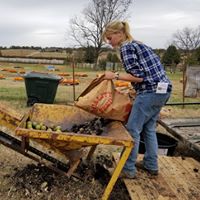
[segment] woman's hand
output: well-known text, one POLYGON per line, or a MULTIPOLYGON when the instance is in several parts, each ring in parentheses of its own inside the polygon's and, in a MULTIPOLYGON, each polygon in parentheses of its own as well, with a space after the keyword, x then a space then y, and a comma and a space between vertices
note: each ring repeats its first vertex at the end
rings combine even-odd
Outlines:
POLYGON ((115 73, 110 71, 106 71, 105 74, 104 80, 105 79, 106 80, 110 80, 115 79, 115 73))

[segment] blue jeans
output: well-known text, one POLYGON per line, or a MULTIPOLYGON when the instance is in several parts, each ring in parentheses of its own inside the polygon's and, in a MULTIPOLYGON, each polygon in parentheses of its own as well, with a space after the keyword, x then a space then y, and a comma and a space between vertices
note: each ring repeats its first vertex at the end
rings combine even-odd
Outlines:
POLYGON ((134 147, 131 152, 124 166, 123 170, 128 171, 131 175, 135 175, 136 171, 135 165, 138 153, 140 140, 140 135, 143 131, 145 147, 146 151, 144 155, 143 162, 145 168, 152 170, 158 170, 158 160, 157 162, 158 154, 158 146, 156 132, 156 122, 158 118, 162 106, 166 103, 170 96, 169 92, 165 94, 150 93, 146 93, 137 95, 132 108, 126 127, 129 132, 134 140, 134 147))

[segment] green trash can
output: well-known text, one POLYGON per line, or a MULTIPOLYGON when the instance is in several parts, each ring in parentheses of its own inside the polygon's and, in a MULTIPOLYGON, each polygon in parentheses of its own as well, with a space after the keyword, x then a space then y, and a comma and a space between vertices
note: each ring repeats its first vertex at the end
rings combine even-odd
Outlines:
POLYGON ((59 82, 61 80, 61 76, 45 73, 33 72, 29 72, 24 75, 26 91, 28 100, 27 101, 27 106, 31 106, 35 103, 46 103, 51 104, 55 101, 54 100, 59 82))

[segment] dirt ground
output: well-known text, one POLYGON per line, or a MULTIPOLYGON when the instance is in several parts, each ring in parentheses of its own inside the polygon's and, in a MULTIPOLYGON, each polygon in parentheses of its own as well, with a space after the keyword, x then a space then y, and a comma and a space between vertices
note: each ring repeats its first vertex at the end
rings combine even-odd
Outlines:
MULTIPOLYGON (((103 193, 109 180, 110 180, 109 168, 113 167, 112 159, 111 156, 112 150, 116 150, 115 148, 106 150, 101 147, 98 149, 92 161, 88 163, 82 162, 79 166, 76 171, 77 176, 72 176, 71 179, 56 173, 43 165, 39 164, 8 148, 0 144, 0 184, 0 200, 28 200, 26 199, 35 200, 100 200, 103 193)), ((111 193, 109 200, 130 200, 127 190, 122 180, 118 179, 111 193)), ((200 162, 200 157, 180 144, 177 148, 174 156, 188 156, 192 157, 200 162)))
MULTIPOLYGON (((20 154, 13 151, 2 145, 0 145, 0 169, 1 167, 0 176, 0 200, 28 200, 26 199, 35 200, 96 200, 100 199, 105 189, 107 184, 110 179, 110 175, 106 167, 111 167, 112 163, 109 156, 105 154, 95 157, 94 162, 91 161, 89 164, 81 163, 75 172, 81 177, 81 179, 74 177, 68 178, 62 175, 57 174, 48 168, 33 161, 27 158, 20 154)), ((110 196, 110 200, 130 200, 130 198, 124 184, 121 180, 118 180, 110 196)))

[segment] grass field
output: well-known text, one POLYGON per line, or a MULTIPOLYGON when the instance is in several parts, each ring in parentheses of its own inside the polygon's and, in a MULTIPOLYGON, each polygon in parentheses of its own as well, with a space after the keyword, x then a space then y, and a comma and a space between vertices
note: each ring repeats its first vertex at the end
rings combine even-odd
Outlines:
POLYGON ((20 57, 37 58, 46 58, 46 59, 50 58, 54 58, 67 59, 65 58, 69 56, 70 55, 65 52, 41 52, 40 50, 26 49, 8 49, 4 50, 1 50, 1 52, 2 56, 9 57, 20 57))
MULTIPOLYGON (((0 79, 0 103, 18 110, 21 112, 25 112, 30 108, 26 106, 27 99, 26 90, 24 81, 14 81, 14 78, 18 76, 22 76, 22 74, 19 74, 20 70, 24 70, 26 72, 35 71, 49 73, 57 74, 62 72, 66 72, 70 73, 70 76, 66 78, 72 78, 72 68, 69 64, 68 66, 60 65, 54 66, 60 71, 48 72, 46 68, 48 65, 36 64, 32 64, 10 63, 0 63, 0 69, 8 69, 12 68, 17 70, 17 73, 11 73, 7 71, 0 71, 0 75, 4 75, 5 79, 0 79), (17 66, 21 68, 13 68, 17 66)), ((91 69, 81 68, 75 68, 75 72, 82 72, 87 73, 88 77, 76 77, 80 82, 80 84, 75 86, 76 87, 71 86, 61 85, 58 86, 56 94, 54 104, 65 104, 72 103, 74 99, 74 94, 73 92, 75 88, 75 97, 76 99, 79 95, 99 73, 104 73, 100 71, 91 71, 91 69)), ((185 106, 183 109, 182 106, 176 106, 170 107, 168 106, 164 107, 164 112, 167 116, 174 117, 191 117, 200 116, 200 105, 185 106)), ((182 72, 177 72, 174 74, 168 73, 173 85, 173 91, 169 102, 183 102, 182 95, 182 72)), ((185 98, 185 102, 200 102, 200 98, 185 98)))

